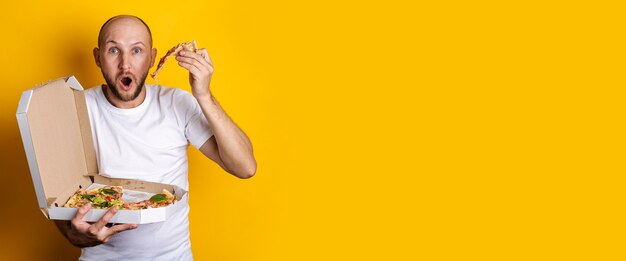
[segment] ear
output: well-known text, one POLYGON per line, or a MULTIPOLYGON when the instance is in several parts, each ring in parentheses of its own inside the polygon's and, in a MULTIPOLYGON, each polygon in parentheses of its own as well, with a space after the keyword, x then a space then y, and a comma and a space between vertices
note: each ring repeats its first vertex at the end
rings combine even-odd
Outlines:
POLYGON ((152 48, 151 51, 151 57, 150 64, 150 68, 153 67, 156 57, 157 53, 157 49, 156 48, 152 48))
POLYGON ((99 59, 100 57, 99 50, 97 47, 93 49, 93 53, 96 65, 99 67, 101 67, 101 64, 99 59))

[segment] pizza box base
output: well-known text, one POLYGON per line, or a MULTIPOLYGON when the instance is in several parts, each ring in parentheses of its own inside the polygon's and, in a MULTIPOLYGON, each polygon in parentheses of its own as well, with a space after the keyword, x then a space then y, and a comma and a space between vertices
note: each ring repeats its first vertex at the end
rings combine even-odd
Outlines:
MULTIPOLYGON (((119 210, 108 223, 120 223, 143 224, 166 221, 170 216, 180 210, 187 201, 188 196, 187 191, 178 187, 179 186, 148 182, 135 180, 102 178, 98 176, 96 184, 121 186, 125 189, 139 190, 154 193, 159 193, 165 188, 178 197, 175 203, 165 207, 153 208, 138 210, 119 210)), ((69 220, 73 219, 77 212, 78 208, 74 208, 62 207, 72 195, 63 195, 48 208, 48 218, 55 220, 69 220)), ((92 222, 97 222, 109 209, 92 209, 83 217, 83 221, 92 222)))

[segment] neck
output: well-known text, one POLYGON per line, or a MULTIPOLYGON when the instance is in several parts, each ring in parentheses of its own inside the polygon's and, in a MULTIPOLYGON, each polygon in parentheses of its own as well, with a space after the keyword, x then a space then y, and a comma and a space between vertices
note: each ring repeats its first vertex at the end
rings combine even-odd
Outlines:
POLYGON ((129 109, 134 108, 140 105, 144 102, 146 95, 146 89, 144 84, 144 86, 141 90, 139 96, 133 100, 127 101, 122 100, 117 97, 111 93, 108 86, 105 84, 103 84, 102 87, 103 92, 108 102, 115 107, 123 109, 129 109))

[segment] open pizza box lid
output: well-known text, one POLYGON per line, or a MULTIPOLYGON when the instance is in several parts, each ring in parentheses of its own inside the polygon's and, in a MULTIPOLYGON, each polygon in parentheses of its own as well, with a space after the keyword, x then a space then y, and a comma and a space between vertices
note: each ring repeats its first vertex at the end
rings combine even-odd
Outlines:
MULTIPOLYGON (((187 199, 187 191, 177 186, 136 180, 107 178, 99 175, 95 150, 93 144, 92 135, 86 103, 82 87, 73 75, 55 80, 23 92, 20 99, 16 115, 39 206, 48 219, 69 220, 75 216, 77 208, 68 208, 62 207, 79 188, 87 188, 94 183, 105 185, 122 185, 125 191, 129 189, 159 194, 164 188, 176 195, 177 201, 169 206, 139 210, 120 210, 109 222, 114 223, 129 223, 140 224, 164 221, 171 215, 182 208, 187 199)), ((99 220, 107 209, 93 209, 84 217, 85 221, 93 222, 99 220)))

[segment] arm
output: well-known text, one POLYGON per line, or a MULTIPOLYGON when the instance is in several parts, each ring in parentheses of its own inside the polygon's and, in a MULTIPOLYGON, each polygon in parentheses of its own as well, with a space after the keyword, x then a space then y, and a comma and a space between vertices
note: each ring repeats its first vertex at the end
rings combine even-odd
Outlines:
POLYGON ((196 99, 204 115, 212 128, 214 136, 205 142, 199 149, 206 156, 217 163, 226 171, 240 178, 250 178, 256 173, 256 161, 254 157, 251 142, 244 132, 235 124, 221 107, 211 92, 209 87, 214 68, 206 49, 200 49, 199 53, 187 52, 181 51, 176 58, 180 66, 188 70, 190 73, 189 77, 193 95, 196 99))
POLYGON ((91 209, 91 204, 87 204, 79 208, 75 216, 71 221, 55 220, 56 225, 60 231, 68 240, 71 244, 77 247, 90 247, 102 244, 108 241, 110 237, 118 233, 127 230, 134 229, 138 226, 135 224, 123 224, 107 227, 106 225, 112 217, 119 211, 114 207, 107 211, 100 220, 93 224, 89 224, 83 220, 84 215, 91 209))

